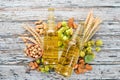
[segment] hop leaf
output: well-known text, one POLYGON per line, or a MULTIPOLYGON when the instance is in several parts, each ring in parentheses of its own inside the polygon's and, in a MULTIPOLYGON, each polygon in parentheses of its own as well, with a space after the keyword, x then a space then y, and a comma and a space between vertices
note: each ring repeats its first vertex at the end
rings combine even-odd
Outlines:
POLYGON ((85 58, 85 62, 87 63, 91 62, 94 58, 94 55, 86 55, 85 58))

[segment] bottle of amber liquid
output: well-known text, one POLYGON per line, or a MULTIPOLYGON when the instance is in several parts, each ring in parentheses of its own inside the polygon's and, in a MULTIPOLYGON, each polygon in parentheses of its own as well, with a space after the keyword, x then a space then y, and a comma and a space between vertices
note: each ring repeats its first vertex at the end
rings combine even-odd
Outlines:
POLYGON ((58 62, 58 38, 57 33, 55 29, 55 21, 54 12, 54 8, 49 8, 48 11, 49 12, 48 19, 48 28, 44 37, 44 55, 43 53, 44 64, 57 64, 58 62))
POLYGON ((60 58, 56 67, 55 66, 55 71, 60 74, 67 77, 71 75, 73 70, 73 66, 77 63, 79 55, 79 46, 76 45, 77 40, 76 42, 76 40, 80 31, 81 25, 79 25, 77 29, 73 35, 71 39, 71 41, 69 41, 68 45, 67 45, 63 51, 63 52, 60 58))

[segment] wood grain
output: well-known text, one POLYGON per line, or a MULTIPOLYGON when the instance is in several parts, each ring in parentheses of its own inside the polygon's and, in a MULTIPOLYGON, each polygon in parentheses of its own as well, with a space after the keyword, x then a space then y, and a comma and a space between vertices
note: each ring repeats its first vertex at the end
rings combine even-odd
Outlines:
MULTIPOLYGON (((61 20, 63 19, 68 20, 68 18, 72 17, 76 17, 74 18, 78 20, 83 20, 87 17, 86 16, 91 9, 95 10, 94 11, 95 16, 98 16, 102 18, 102 20, 113 20, 118 21, 120 20, 120 16, 118 15, 120 15, 119 10, 120 12, 120 8, 95 8, 97 7, 93 8, 64 8, 62 9, 61 7, 57 7, 59 8, 56 8, 55 17, 56 15, 57 20, 61 20)), ((20 21, 24 20, 22 21, 31 20, 40 20, 38 19, 46 20, 47 18, 48 13, 47 12, 47 8, 22 8, 18 9, 20 8, 4 8, 6 9, 2 8, 4 9, 0 11, 0 21, 20 21)))
POLYGON ((78 75, 77 76, 74 72, 73 75, 69 78, 65 78, 57 74, 53 73, 50 74, 50 75, 34 71, 32 71, 29 73, 25 73, 26 67, 27 66, 17 65, 1 65, 0 68, 0 77, 1 75, 0 79, 3 80, 54 80, 52 79, 57 80, 82 80, 80 79, 85 80, 91 80, 95 79, 93 80, 100 79, 120 79, 120 65, 92 65, 93 67, 93 71, 88 72, 84 74, 78 75))
POLYGON ((97 80, 105 79, 109 79, 113 80, 114 79, 119 80, 120 78, 120 27, 120 0, 50 0, 50 3, 49 0, 0 0, 0 80, 94 80, 99 79, 97 80), (80 75, 76 75, 75 73, 69 78, 65 78, 57 74, 53 73, 49 74, 51 75, 40 73, 35 71, 31 71, 31 73, 25 73, 27 63, 32 60, 24 55, 23 48, 24 50, 25 46, 23 42, 19 37, 22 34, 26 33, 26 32, 22 27, 23 24, 29 24, 34 27, 33 23, 37 20, 47 20, 47 16, 48 14, 47 10, 50 5, 56 9, 55 11, 56 21, 67 20, 71 17, 74 17, 77 24, 79 20, 85 20, 87 14, 88 14, 89 10, 93 9, 94 11, 95 16, 99 16, 103 21, 100 26, 101 26, 100 30, 96 33, 93 39, 102 39, 104 43, 102 47, 102 51, 98 53, 96 53, 96 57, 94 61, 90 63, 93 67, 93 70, 84 74, 80 75))

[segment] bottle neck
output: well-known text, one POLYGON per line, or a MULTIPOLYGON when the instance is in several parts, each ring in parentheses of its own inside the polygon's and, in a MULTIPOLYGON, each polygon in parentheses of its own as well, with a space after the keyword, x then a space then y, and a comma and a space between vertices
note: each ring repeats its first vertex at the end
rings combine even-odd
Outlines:
POLYGON ((69 41, 69 45, 73 45, 76 44, 76 40, 79 34, 81 28, 81 24, 79 24, 79 25, 72 37, 70 43, 69 41))
POLYGON ((49 12, 48 17, 48 32, 54 32, 55 28, 54 30, 55 26, 55 21, 54 12, 54 8, 49 8, 48 11, 49 12))

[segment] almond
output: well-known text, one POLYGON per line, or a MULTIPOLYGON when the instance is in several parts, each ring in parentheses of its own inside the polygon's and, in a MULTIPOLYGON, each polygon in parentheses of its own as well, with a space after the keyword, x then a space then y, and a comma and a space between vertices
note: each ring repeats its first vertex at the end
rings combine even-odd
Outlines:
POLYGON ((58 22, 57 27, 57 29, 61 28, 62 24, 62 22, 58 22))
POLYGON ((68 26, 73 28, 74 18, 70 18, 68 21, 68 26))
POLYGON ((78 68, 78 64, 77 63, 74 67, 74 69, 78 68))
POLYGON ((86 64, 85 67, 87 70, 92 70, 92 66, 88 64, 86 64))
POLYGON ((75 70, 76 75, 77 74, 79 74, 81 73, 77 70, 75 70))
POLYGON ((39 65, 35 62, 34 61, 34 65, 37 69, 38 66, 39 65))

